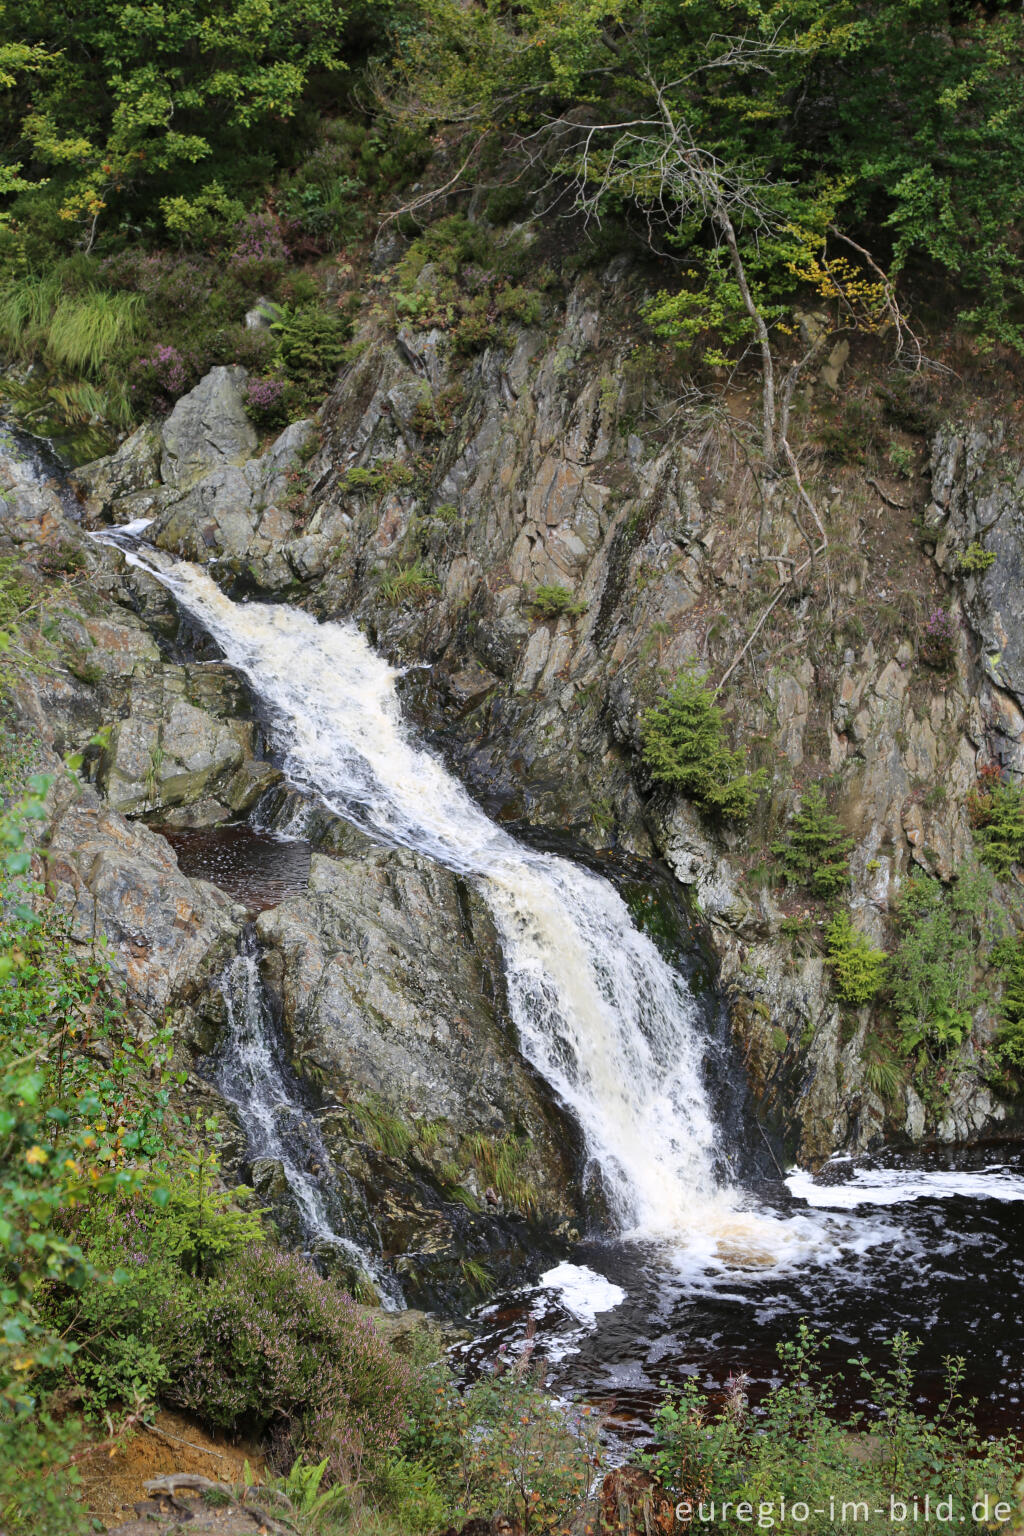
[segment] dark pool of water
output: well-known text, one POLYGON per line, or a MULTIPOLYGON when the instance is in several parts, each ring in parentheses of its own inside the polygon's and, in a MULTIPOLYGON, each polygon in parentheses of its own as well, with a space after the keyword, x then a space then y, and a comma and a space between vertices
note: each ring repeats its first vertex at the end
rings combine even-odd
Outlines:
POLYGON ((231 824, 204 828, 158 827, 177 854, 179 866, 184 874, 207 880, 221 888, 252 911, 262 911, 307 888, 311 852, 309 843, 298 839, 287 839, 255 830, 247 824, 231 824))
MULTIPOLYGON (((671 1246, 605 1241, 589 1243, 573 1252, 572 1261, 619 1287, 626 1295, 616 1306, 582 1322, 552 1289, 525 1290, 483 1310, 465 1360, 470 1373, 482 1369, 500 1348, 519 1349, 528 1329, 536 1331, 535 1355, 548 1358, 549 1380, 558 1388, 615 1406, 615 1412, 642 1431, 663 1393, 663 1383, 694 1377, 713 1392, 723 1388, 730 1374, 748 1373, 754 1402, 779 1375, 776 1346, 793 1335, 802 1318, 830 1339, 822 1360, 841 1380, 839 1403, 848 1412, 869 1399, 852 1359, 864 1355, 876 1368, 889 1358, 888 1342, 901 1329, 923 1342, 916 1358, 921 1405, 939 1402, 946 1356, 965 1356, 964 1396, 978 1398, 977 1420, 987 1432, 1024 1431, 1024 1202, 957 1194, 831 1211, 810 1208, 781 1185, 757 1191, 759 1206, 805 1227, 810 1242, 792 1262, 773 1269, 715 1269, 673 1252, 671 1246)), ((1012 1179, 1024 1176, 1024 1152, 988 1151, 917 1158, 934 1177, 950 1167, 972 1170, 998 1163, 1012 1179)))

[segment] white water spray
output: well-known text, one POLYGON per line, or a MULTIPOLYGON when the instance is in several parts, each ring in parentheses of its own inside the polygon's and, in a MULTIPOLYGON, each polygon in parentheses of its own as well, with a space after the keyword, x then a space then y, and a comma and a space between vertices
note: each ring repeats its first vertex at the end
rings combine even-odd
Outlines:
POLYGON ((251 1159, 270 1158, 281 1165, 307 1239, 315 1247, 336 1251, 345 1263, 369 1276, 386 1309, 401 1308, 404 1303, 396 1283, 371 1255, 369 1247, 342 1231, 348 1223, 337 1199, 328 1196, 325 1177, 329 1172, 337 1183, 337 1172, 332 1166, 314 1116, 305 1109, 286 1081, 287 1069, 278 1051, 268 1001, 259 975, 256 951, 251 941, 246 941, 224 975, 222 989, 229 1015, 225 1050, 219 1055, 213 1081, 226 1100, 237 1108, 247 1135, 251 1159))

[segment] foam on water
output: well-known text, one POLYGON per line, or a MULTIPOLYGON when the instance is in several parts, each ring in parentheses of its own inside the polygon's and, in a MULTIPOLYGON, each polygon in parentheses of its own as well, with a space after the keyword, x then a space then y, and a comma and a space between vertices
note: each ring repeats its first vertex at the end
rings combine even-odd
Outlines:
MULTIPOLYGON (((785 1181, 791 1193, 817 1209, 850 1211, 867 1206, 888 1207, 920 1200, 940 1200, 962 1196, 1013 1202, 1024 1200, 1024 1177, 998 1164, 976 1171, 936 1170, 917 1170, 902 1168, 852 1168, 848 1178, 837 1181, 831 1176, 822 1181, 805 1170, 792 1169, 785 1181)), ((825 1166, 834 1176, 838 1161, 825 1166)))

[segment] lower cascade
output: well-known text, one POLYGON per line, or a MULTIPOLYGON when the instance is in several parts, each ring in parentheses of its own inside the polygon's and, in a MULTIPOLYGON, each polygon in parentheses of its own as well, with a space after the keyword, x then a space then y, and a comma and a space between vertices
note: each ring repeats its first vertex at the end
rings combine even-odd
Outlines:
POLYGON ((307 1243, 324 1258, 334 1253, 350 1268, 367 1274, 385 1307, 402 1307, 401 1290, 356 1235, 347 1230, 352 1223, 331 1190, 338 1178, 313 1115, 305 1110, 276 1035, 273 1017, 259 972, 257 942, 249 930, 220 983, 228 1014, 226 1043, 209 1078, 238 1113, 247 1138, 250 1160, 267 1159, 279 1163, 289 1188, 307 1243))
MULTIPOLYGON (((405 727, 395 686, 399 673, 372 649, 353 623, 323 622, 289 606, 231 602, 204 571, 191 564, 166 562, 150 553, 128 556, 156 574, 221 647, 228 662, 245 675, 269 716, 271 733, 290 780, 373 837, 410 848, 475 881, 489 906, 502 940, 509 997, 522 1051, 580 1123, 589 1160, 600 1172, 617 1229, 635 1236, 695 1243, 713 1257, 735 1257, 749 1242, 764 1243, 763 1223, 741 1211, 740 1195, 722 1174, 714 1121, 702 1077, 704 1044, 697 1026, 697 1008, 686 984, 633 922, 623 901, 608 882, 560 857, 526 848, 490 821, 435 755, 415 742, 405 727)), ((296 1196, 314 1227, 320 1197, 300 1185, 296 1196)))

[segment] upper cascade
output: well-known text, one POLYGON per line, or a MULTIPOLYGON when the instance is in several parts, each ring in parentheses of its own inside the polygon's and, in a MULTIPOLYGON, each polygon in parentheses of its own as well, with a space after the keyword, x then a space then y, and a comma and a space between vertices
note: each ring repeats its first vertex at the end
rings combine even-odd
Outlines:
POLYGON ((580 1123, 590 1160, 598 1167, 618 1228, 647 1237, 686 1233, 703 1225, 701 1214, 733 1205, 732 1193, 719 1181, 715 1123, 702 1080, 703 1049, 696 1005, 684 980, 633 923, 625 903, 607 881, 556 855, 526 848, 488 819, 436 755, 416 743, 404 725, 395 686, 398 675, 351 623, 321 623, 288 606, 232 602, 199 567, 161 562, 160 574, 182 605, 219 642, 229 663, 244 673, 270 715, 272 732, 289 778, 376 838, 414 850, 477 882, 502 938, 510 1004, 523 1053, 580 1123))

